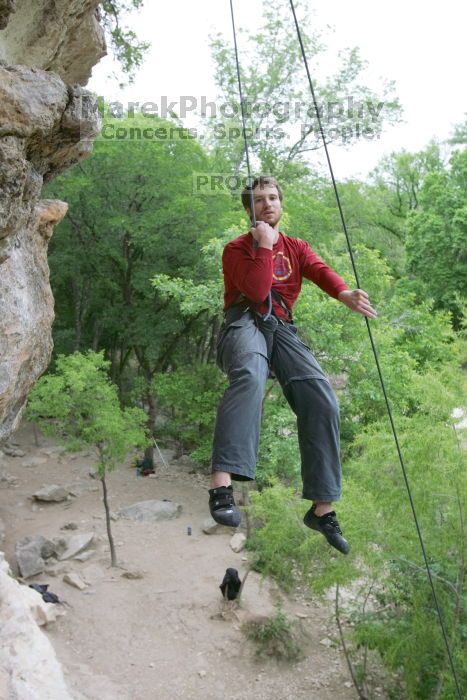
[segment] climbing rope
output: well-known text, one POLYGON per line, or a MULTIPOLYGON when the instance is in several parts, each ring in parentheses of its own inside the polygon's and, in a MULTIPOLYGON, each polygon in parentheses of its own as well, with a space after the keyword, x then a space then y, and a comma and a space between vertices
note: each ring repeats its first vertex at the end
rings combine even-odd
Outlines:
MULTIPOLYGON (((238 52, 236 31, 233 4, 233 0, 230 0, 231 17, 234 43, 236 67, 238 85, 240 101, 242 122, 242 128, 248 178, 248 185, 250 193, 250 199, 251 221, 253 227, 256 227, 256 218, 254 205, 253 184, 254 179, 251 174, 248 143, 246 128, 246 120, 244 100, 243 95, 238 52)), ((268 293, 268 311, 262 320, 267 320, 270 316, 272 312, 272 299, 271 292, 268 293)), ((257 242, 253 238, 253 244, 256 249, 257 242)))
MULTIPOLYGON (((406 470, 402 453, 388 398, 377 352, 368 318, 364 317, 375 361, 389 419, 406 488, 421 548, 428 578, 443 637, 453 678, 459 699, 462 700, 462 695, 451 652, 445 624, 436 593, 425 547, 406 470)), ((328 165, 339 212, 341 221, 345 236, 357 287, 360 288, 360 284, 352 247, 346 224, 330 158, 313 85, 299 25, 297 18, 293 0, 289 0, 293 15, 298 38, 312 98, 328 165)))

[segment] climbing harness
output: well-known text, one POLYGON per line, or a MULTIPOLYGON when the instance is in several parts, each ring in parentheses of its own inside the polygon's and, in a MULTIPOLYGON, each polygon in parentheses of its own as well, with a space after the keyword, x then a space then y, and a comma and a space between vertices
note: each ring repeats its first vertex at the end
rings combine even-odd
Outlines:
MULTIPOLYGON (((436 593, 421 530, 419 523, 404 461, 380 365, 379 359, 368 318, 364 316, 383 394, 390 424, 410 504, 430 586, 442 633, 452 675, 459 700, 462 700, 462 693, 453 660, 445 624, 436 593)), ((352 267, 357 286, 360 290, 360 283, 355 261, 353 250, 347 228, 332 166, 315 93, 293 0, 289 1, 294 20, 298 39, 321 136, 342 226, 345 236, 352 267)), ((244 143, 248 178, 251 188, 252 180, 246 131, 246 123, 236 36, 233 6, 233 0, 230 0, 231 15, 234 40, 237 77, 239 89, 244 143)), ((250 189, 252 218, 252 225, 256 226, 253 195, 252 189, 250 189)), ((268 311, 263 320, 267 320, 271 314, 272 306, 272 296, 269 292, 269 306, 268 311)))

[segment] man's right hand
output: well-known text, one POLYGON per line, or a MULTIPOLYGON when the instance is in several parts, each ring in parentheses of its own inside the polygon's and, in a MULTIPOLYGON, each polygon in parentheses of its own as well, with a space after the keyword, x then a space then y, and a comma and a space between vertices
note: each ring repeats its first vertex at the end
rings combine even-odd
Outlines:
POLYGON ((276 241, 278 234, 275 229, 265 222, 257 221, 257 224, 255 228, 251 227, 250 231, 253 237, 257 242, 259 247, 264 247, 272 250, 273 246, 276 241))

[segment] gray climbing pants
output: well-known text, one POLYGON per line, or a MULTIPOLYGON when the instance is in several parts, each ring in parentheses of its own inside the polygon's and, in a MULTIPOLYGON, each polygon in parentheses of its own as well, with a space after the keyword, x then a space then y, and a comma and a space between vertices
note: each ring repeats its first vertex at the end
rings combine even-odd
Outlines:
POLYGON ((217 364, 228 376, 229 384, 219 405, 213 441, 212 470, 229 471, 233 480, 251 480, 255 477, 264 390, 270 369, 274 372, 288 402, 296 415, 301 461, 301 472, 303 484, 302 498, 318 501, 335 501, 341 497, 340 435, 339 410, 334 393, 324 373, 309 348, 298 339, 296 327, 271 316, 266 322, 248 310, 240 318, 223 325, 219 334, 217 348, 217 364))

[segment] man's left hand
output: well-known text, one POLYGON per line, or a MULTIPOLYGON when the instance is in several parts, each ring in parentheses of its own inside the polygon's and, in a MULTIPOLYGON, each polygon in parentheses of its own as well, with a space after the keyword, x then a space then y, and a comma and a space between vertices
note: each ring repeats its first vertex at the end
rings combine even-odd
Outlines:
POLYGON ((364 290, 357 289, 355 290, 343 290, 338 295, 339 300, 352 310, 370 318, 377 318, 377 311, 370 305, 369 296, 364 290))

